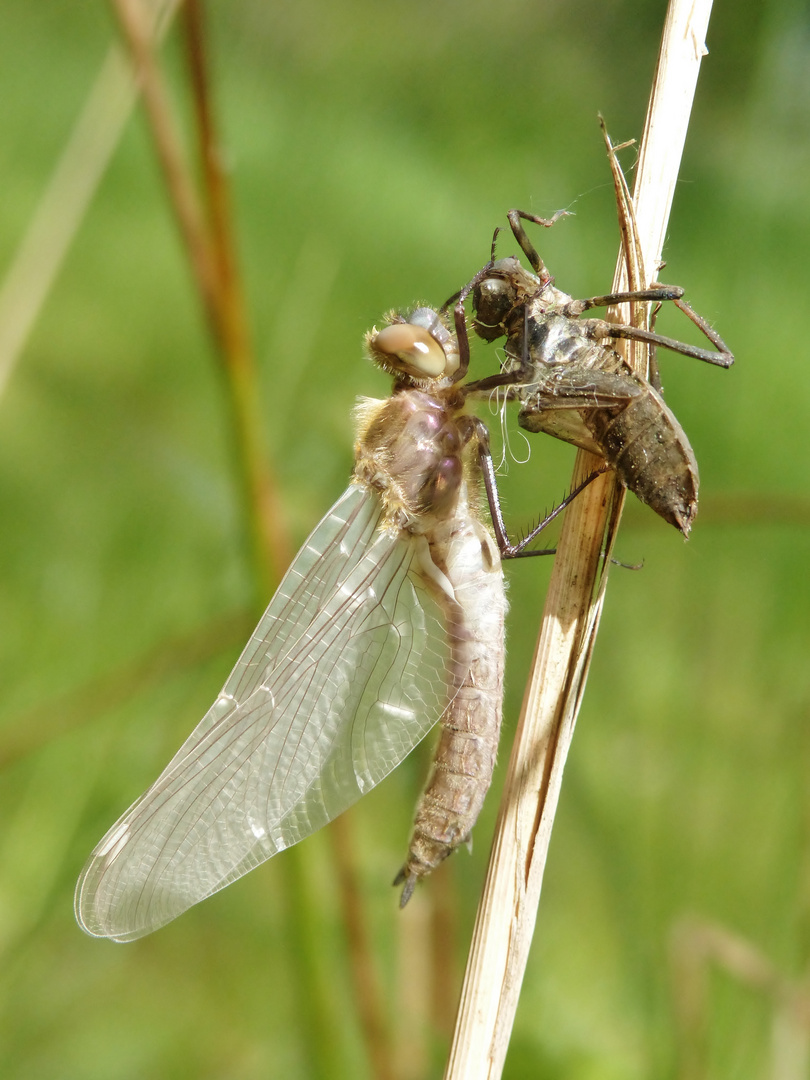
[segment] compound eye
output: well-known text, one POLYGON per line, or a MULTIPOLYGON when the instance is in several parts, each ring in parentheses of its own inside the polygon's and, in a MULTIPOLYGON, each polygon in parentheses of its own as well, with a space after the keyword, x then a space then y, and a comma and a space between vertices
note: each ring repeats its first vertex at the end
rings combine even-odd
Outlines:
POLYGON ((377 333, 370 341, 370 348, 380 355, 380 359, 389 366, 402 371, 415 378, 422 379, 428 378, 435 379, 445 374, 447 359, 441 346, 426 329, 409 323, 394 323, 377 333))

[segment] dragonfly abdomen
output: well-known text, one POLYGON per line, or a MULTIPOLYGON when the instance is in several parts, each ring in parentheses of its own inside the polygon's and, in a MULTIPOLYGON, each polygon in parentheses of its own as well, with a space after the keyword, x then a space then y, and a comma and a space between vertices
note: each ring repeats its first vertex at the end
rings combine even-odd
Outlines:
MULTIPOLYGON (((442 728, 431 773, 417 808, 407 859, 395 882, 404 884, 400 905, 407 903, 418 879, 430 873, 455 849, 468 841, 492 780, 502 719, 505 595, 500 560, 491 537, 479 519, 458 505, 452 523, 440 525, 429 539, 430 556, 452 587, 453 595, 440 598, 446 612, 453 665, 458 688, 440 721, 442 728)), ((466 487, 459 501, 466 502, 466 487)))

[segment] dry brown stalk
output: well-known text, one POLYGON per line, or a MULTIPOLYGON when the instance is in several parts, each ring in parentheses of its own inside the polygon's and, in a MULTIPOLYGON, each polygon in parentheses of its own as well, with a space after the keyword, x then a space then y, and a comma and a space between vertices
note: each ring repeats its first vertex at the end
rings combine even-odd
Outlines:
POLYGON ((268 463, 259 403, 261 399, 257 366, 251 340, 243 283, 239 269, 229 181, 223 162, 210 87, 203 5, 197 0, 184 0, 181 11, 189 61, 190 80, 197 124, 197 134, 209 240, 217 277, 216 301, 216 331, 221 347, 221 358, 226 371, 237 449, 247 493, 247 503, 262 607, 291 560, 293 552, 284 522, 285 518, 274 477, 268 463))
POLYGON ((239 477, 242 484, 257 588, 257 607, 262 608, 292 556, 272 475, 268 468, 259 407, 258 376, 250 342, 241 285, 234 255, 235 246, 225 177, 220 165, 204 61, 201 11, 191 2, 184 18, 192 61, 192 88, 195 95, 195 114, 198 119, 204 182, 207 186, 205 203, 199 197, 172 113, 170 100, 156 51, 157 44, 144 15, 141 0, 111 0, 132 57, 158 157, 195 280, 215 338, 226 375, 239 477))
POLYGON ((126 42, 129 47, 165 181, 201 295, 216 333, 219 333, 219 273, 204 214, 193 183, 173 118, 167 91, 154 49, 154 38, 146 21, 140 0, 113 0, 113 7, 126 42))
MULTIPOLYGON (((607 574, 600 571, 601 552, 611 544, 624 498, 608 475, 594 482, 567 512, 544 610, 534 664, 510 760, 486 881, 479 907, 445 1080, 496 1080, 502 1072, 536 918, 547 852, 565 763, 583 691, 602 607, 607 574)), ((634 194, 637 241, 624 244, 614 288, 621 288, 621 273, 629 262, 630 276, 654 279, 667 224, 711 9, 711 0, 670 0, 641 149, 634 194)), ((592 472, 596 459, 580 451, 572 485, 592 472)), ((624 229, 632 229, 633 217, 620 198, 624 229)))
POLYGON ((357 1012, 373 1076, 378 1080, 395 1080, 394 1059, 390 1029, 386 1020, 379 974, 369 936, 369 919, 361 887, 357 859, 358 848, 353 827, 353 817, 350 811, 339 816, 331 822, 329 829, 331 847, 334 857, 340 908, 351 970, 357 1012))

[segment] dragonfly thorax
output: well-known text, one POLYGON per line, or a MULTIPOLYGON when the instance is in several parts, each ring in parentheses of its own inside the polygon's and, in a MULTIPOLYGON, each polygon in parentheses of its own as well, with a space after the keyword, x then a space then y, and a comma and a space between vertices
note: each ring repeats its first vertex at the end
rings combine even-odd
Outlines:
POLYGON ((449 513, 456 500, 464 478, 463 451, 466 441, 459 419, 455 392, 433 393, 413 388, 400 390, 384 402, 374 402, 360 411, 355 472, 382 493, 397 517, 404 515, 413 527, 423 517, 449 513))

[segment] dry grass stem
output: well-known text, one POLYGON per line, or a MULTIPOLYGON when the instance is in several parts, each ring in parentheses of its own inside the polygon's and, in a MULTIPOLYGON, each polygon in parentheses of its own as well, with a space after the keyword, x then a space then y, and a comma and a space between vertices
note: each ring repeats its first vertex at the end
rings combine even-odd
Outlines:
POLYGON ((379 976, 369 938, 369 919, 364 903, 357 863, 357 845, 353 827, 353 815, 349 812, 338 816, 329 826, 330 844, 334 857, 341 915, 345 932, 356 1008, 372 1073, 376 1080, 395 1080, 393 1045, 385 1014, 379 976))
POLYGON ((251 340, 243 284, 239 269, 229 183, 217 134, 205 46, 206 39, 202 5, 196 0, 184 0, 182 11, 202 173, 208 240, 216 274, 215 330, 226 375, 233 417, 232 424, 245 494, 261 608, 292 559, 293 552, 284 522, 285 518, 274 476, 269 466, 260 407, 261 397, 257 366, 251 340))
POLYGON ((250 344, 242 287, 237 268, 227 184, 218 151, 204 59, 202 12, 195 3, 189 3, 183 17, 191 63, 191 81, 198 127, 206 198, 204 203, 199 197, 172 113, 169 96, 155 49, 156 42, 143 15, 141 0, 113 0, 113 7, 131 53, 161 168, 193 273, 225 369, 238 474, 242 489, 256 589, 257 609, 262 610, 292 555, 273 476, 268 467, 259 403, 261 399, 255 362, 250 344))
POLYGON ((421 1080, 430 1075, 430 1054, 428 1048, 435 1029, 432 1011, 433 954, 431 928, 432 915, 429 904, 411 904, 399 913, 395 921, 397 952, 395 992, 393 1009, 394 1045, 397 1080, 421 1080))
MULTIPOLYGON (((3 391, 56 278, 66 255, 104 174, 136 101, 138 92, 131 68, 117 44, 108 51, 98 75, 0 288, 0 396, 3 391)), ((175 12, 178 0, 157 0, 146 6, 145 16, 153 36, 162 37, 175 12)))
MULTIPOLYGON (((454 1040, 445 1074, 446 1080, 493 1080, 501 1076, 533 932, 547 853, 566 758, 581 700, 602 606, 607 573, 600 570, 601 552, 611 544, 620 513, 622 496, 608 475, 593 483, 567 512, 546 601, 535 660, 510 761, 483 895, 480 903, 461 998, 454 1040)), ((634 194, 638 236, 623 244, 620 265, 630 264, 632 276, 647 276, 644 267, 651 267, 654 278, 678 172, 711 4, 710 0, 670 0, 646 123, 634 194)), ((598 460, 582 452, 578 453, 573 484, 591 472, 598 460)), ((632 213, 624 204, 620 187, 618 194, 624 229, 634 230, 632 213)))
POLYGON ((167 91, 154 50, 154 39, 144 15, 141 0, 112 0, 112 4, 131 55, 155 143, 158 158, 193 270, 210 319, 218 335, 220 330, 218 305, 219 273, 205 219, 182 149, 182 144, 173 120, 167 91))

